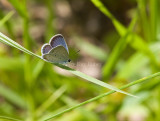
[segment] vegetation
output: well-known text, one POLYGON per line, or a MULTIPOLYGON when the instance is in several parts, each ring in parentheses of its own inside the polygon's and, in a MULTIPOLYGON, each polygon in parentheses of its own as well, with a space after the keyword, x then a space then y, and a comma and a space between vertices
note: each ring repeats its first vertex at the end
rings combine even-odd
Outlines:
POLYGON ((8 0, 6 1, 0 1, 0 51, 0 120, 7 121, 11 120, 20 121, 43 121, 47 120, 62 121, 113 121, 117 120, 120 121, 159 121, 160 103, 160 90, 159 86, 160 66, 159 62, 160 60, 160 21, 159 10, 160 0, 133 0, 111 1, 93 0, 87 1, 83 0, 79 1, 73 0, 38 0, 8 0), (49 39, 57 33, 63 34, 69 46, 70 54, 72 62, 67 65, 46 63, 41 57, 41 47, 44 43, 48 43, 49 39), (80 49, 80 53, 75 52, 80 49))

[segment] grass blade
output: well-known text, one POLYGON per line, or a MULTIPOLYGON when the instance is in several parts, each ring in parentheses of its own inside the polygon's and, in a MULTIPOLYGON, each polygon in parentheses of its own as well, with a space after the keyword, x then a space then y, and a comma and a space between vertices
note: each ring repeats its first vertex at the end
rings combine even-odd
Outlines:
MULTIPOLYGON (((44 120, 47 121, 61 115, 74 109, 84 105, 88 103, 92 102, 106 96, 115 92, 116 91, 111 90, 113 91, 110 91, 108 92, 95 97, 83 102, 76 105, 72 107, 62 111, 63 112, 60 112, 54 115, 53 116, 46 119, 44 120)), ((141 83, 150 79, 154 78, 158 76, 160 76, 160 72, 154 74, 143 78, 132 82, 121 87, 120 88, 120 89, 124 89, 139 83, 141 83)))
POLYGON ((61 96, 62 96, 62 95, 65 91, 66 90, 66 86, 63 86, 61 87, 54 92, 41 106, 36 110, 36 114, 37 116, 41 116, 44 111, 49 107, 61 96))
MULTIPOLYGON (((108 84, 103 82, 99 80, 89 76, 81 72, 75 70, 64 65, 60 64, 54 64, 57 65, 59 67, 64 69, 67 70, 75 75, 76 75, 91 82, 101 86, 115 91, 131 96, 135 97, 137 97, 131 94, 121 90, 108 84)), ((9 38, 1 33, 0 34, 0 42, 2 42, 11 46, 15 47, 20 50, 27 53, 28 54, 29 54, 38 58, 42 59, 41 56, 37 55, 26 49, 20 45, 9 38)))
POLYGON ((151 8, 150 13, 150 17, 151 31, 152 39, 151 37, 152 41, 156 41, 157 39, 157 34, 158 36, 157 29, 158 31, 157 27, 158 29, 158 23, 159 9, 159 5, 160 5, 158 0, 150 0, 150 10, 151 8))
POLYGON ((73 74, 80 77, 93 83, 101 86, 109 89, 114 90, 116 91, 130 96, 136 97, 138 96, 135 96, 126 92, 121 90, 106 83, 97 79, 87 75, 79 71, 77 71, 64 65, 58 64, 54 64, 57 66, 66 70, 67 70, 73 74))
MULTIPOLYGON (((134 36, 134 41, 130 41, 131 46, 137 50, 144 53, 145 54, 150 58, 150 62, 152 63, 154 67, 157 71, 159 70, 158 67, 158 63, 155 56, 154 55, 151 51, 146 43, 141 37, 134 33, 133 32, 134 36)), ((126 28, 115 18, 103 4, 100 0, 91 0, 92 3, 105 15, 110 19, 111 19, 112 22, 120 36, 124 36, 127 31, 127 28, 126 28)))
POLYGON ((12 121, 23 121, 21 120, 9 117, 4 116, 0 116, 0 120, 1 119, 12 121))
POLYGON ((8 100, 15 104, 16 105, 20 107, 25 108, 25 102, 17 93, 12 90, 9 89, 2 85, 0 85, 0 95, 4 97, 8 100))
POLYGON ((116 29, 121 36, 123 36, 126 32, 126 28, 112 15, 108 9, 104 6, 100 0, 91 0, 92 3, 105 15, 110 19, 111 19, 111 20, 113 23, 116 29))
POLYGON ((23 5, 25 1, 24 0, 20 2, 19 0, 9 0, 9 2, 13 5, 16 10, 22 17, 27 18, 28 18, 28 16, 25 10, 24 5, 23 5))
POLYGON ((13 16, 14 12, 15 11, 13 11, 9 12, 1 21, 0 19, 0 27, 5 23, 13 16))
POLYGON ((133 37, 131 33, 133 30, 135 26, 137 18, 137 15, 136 18, 135 16, 133 20, 132 18, 132 22, 131 22, 125 35, 122 37, 120 39, 115 46, 112 52, 109 57, 109 58, 105 64, 103 68, 103 78, 107 80, 108 80, 112 73, 114 68, 115 67, 117 62, 118 62, 120 56, 123 52, 127 45, 129 41, 133 39, 133 37))
POLYGON ((39 58, 41 59, 41 56, 39 56, 33 53, 22 46, 11 39, 6 36, 0 32, 0 42, 1 42, 8 45, 12 46, 26 53, 39 58))

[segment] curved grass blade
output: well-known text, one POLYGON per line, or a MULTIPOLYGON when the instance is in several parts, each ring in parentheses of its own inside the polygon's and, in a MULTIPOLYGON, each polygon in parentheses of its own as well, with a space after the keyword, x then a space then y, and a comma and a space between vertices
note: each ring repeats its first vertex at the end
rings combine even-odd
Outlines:
POLYGON ((137 96, 131 94, 121 90, 115 87, 104 82, 92 77, 85 74, 79 71, 73 69, 61 64, 54 63, 54 65, 55 65, 63 69, 67 70, 73 74, 82 78, 96 84, 109 89, 112 90, 125 94, 130 96, 137 97, 137 96))
POLYGON ((8 45, 12 46, 26 53, 39 58, 41 59, 41 56, 38 55, 33 53, 22 46, 11 39, 6 36, 0 32, 0 42, 1 42, 8 45))
MULTIPOLYGON (((103 82, 99 80, 89 76, 81 72, 75 70, 64 65, 60 64, 53 64, 56 65, 61 68, 67 70, 75 75, 76 75, 91 82, 106 88, 122 93, 130 96, 136 97, 138 97, 131 94, 121 90, 115 87, 103 82)), ((12 40, 6 36, 4 34, 0 33, 0 42, 2 42, 11 46, 15 47, 20 50, 26 53, 36 57, 42 59, 41 56, 35 54, 28 50, 12 40)))
MULTIPOLYGON (((51 120, 52 119, 63 114, 72 110, 79 107, 91 102, 95 101, 99 99, 115 92, 116 91, 111 90, 113 91, 106 92, 108 93, 104 93, 88 100, 78 104, 72 107, 62 111, 63 112, 60 112, 44 120, 45 121, 51 120)), ((150 79, 154 78, 158 76, 160 76, 160 72, 153 74, 149 76, 143 78, 132 82, 121 87, 118 89, 124 89, 139 83, 141 83, 150 79)))

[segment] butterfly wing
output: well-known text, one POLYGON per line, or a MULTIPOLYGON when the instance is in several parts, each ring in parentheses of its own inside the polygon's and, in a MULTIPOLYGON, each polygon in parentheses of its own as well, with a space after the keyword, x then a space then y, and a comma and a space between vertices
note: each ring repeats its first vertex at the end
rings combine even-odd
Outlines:
POLYGON ((41 53, 43 54, 47 54, 52 48, 49 44, 44 44, 41 49, 41 53))
POLYGON ((64 38, 61 34, 58 34, 54 36, 50 39, 50 45, 54 48, 58 46, 63 46, 67 51, 69 55, 69 53, 68 46, 67 45, 64 38))
POLYGON ((69 61, 70 60, 69 57, 67 50, 62 46, 58 46, 56 47, 51 49, 48 54, 46 54, 42 55, 42 58, 52 63, 65 63, 69 61))

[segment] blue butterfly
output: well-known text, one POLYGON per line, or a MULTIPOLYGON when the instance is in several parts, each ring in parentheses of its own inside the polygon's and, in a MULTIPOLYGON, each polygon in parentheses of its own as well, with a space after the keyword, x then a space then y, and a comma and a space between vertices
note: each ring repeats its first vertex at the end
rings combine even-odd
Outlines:
POLYGON ((68 47, 63 36, 60 34, 56 34, 58 35, 53 36, 50 40, 49 44, 44 44, 41 49, 42 56, 42 60, 43 59, 49 62, 54 63, 59 63, 64 64, 71 61, 69 58, 69 52, 68 47))

